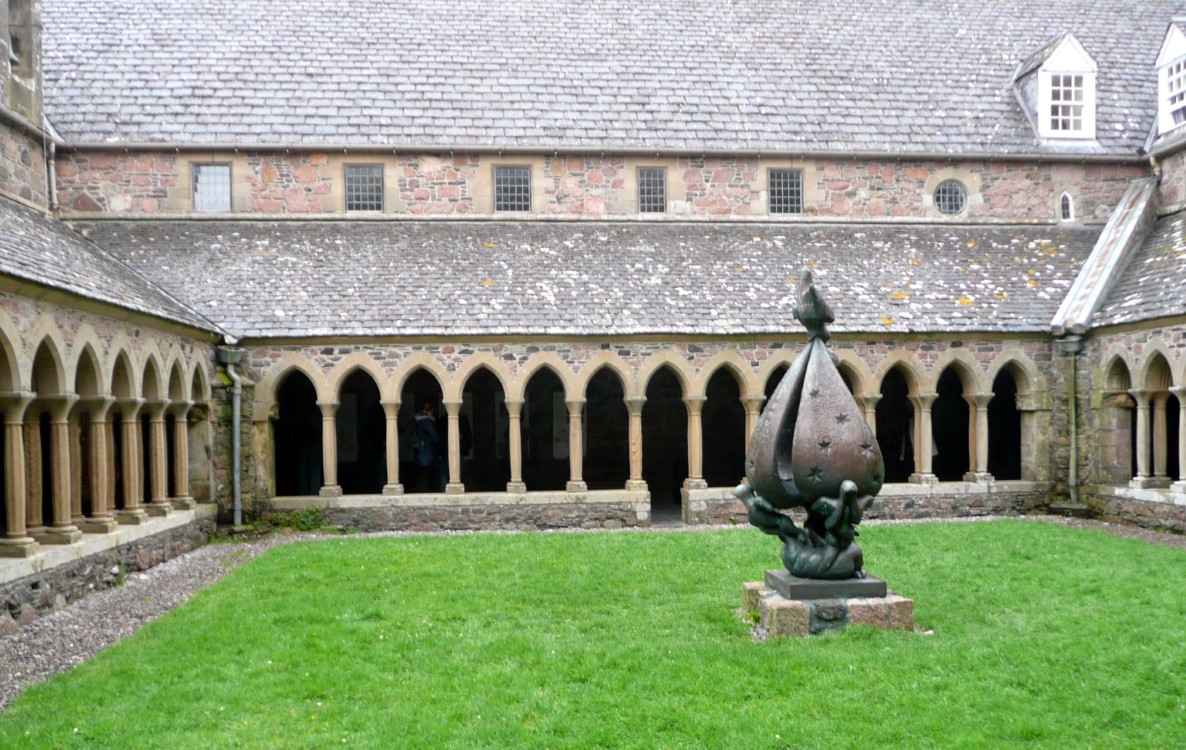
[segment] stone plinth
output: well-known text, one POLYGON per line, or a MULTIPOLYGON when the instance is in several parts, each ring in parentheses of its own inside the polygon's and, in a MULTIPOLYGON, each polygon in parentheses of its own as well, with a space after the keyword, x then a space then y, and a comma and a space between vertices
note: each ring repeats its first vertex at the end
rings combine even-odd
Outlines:
POLYGON ((743 584, 743 609, 750 614, 757 613, 760 626, 769 637, 805 636, 840 630, 850 625, 870 625, 885 630, 914 630, 913 601, 886 590, 884 581, 877 579, 853 579, 849 581, 808 581, 819 588, 814 593, 819 594, 829 584, 861 583, 874 580, 874 589, 879 584, 885 594, 881 596, 832 594, 811 598, 789 597, 767 584, 772 578, 781 586, 791 579, 788 591, 801 594, 810 591, 810 586, 798 585, 806 579, 798 579, 783 571, 767 571, 767 583, 749 582, 743 584))
POLYGON ((765 586, 780 594, 787 599, 800 600, 813 600, 836 597, 885 597, 888 592, 886 584, 883 580, 871 576, 836 580, 812 579, 798 578, 784 569, 770 569, 765 572, 765 586))

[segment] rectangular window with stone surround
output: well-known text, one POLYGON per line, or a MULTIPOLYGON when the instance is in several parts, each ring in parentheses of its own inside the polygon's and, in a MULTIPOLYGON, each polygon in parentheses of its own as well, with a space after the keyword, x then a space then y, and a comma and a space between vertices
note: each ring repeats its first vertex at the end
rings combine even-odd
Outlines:
POLYGON ((1168 99, 1167 103, 1175 126, 1186 122, 1186 60, 1175 62, 1166 69, 1166 90, 1168 99))
POLYGON ((770 169, 768 173, 768 210, 770 214, 801 214, 803 210, 803 175, 802 170, 792 169, 770 169))
POLYGON ((383 167, 379 165, 345 165, 345 192, 346 208, 348 212, 361 211, 378 212, 383 210, 383 167))
POLYGON ((515 166, 495 166, 494 171, 494 211, 499 212, 529 212, 531 208, 531 199, 530 168, 515 166))
POLYGON ((666 168, 638 168, 638 213, 666 213, 666 168))
POLYGON ((192 183, 193 209, 197 212, 229 212, 231 208, 231 168, 229 164, 193 164, 192 169, 192 183))

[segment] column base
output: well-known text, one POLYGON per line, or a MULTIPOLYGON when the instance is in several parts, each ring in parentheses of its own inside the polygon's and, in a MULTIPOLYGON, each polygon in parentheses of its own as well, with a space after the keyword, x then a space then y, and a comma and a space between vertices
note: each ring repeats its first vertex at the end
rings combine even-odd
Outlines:
POLYGON ((702 478, 688 478, 684 480, 683 488, 691 490, 696 489, 707 489, 709 484, 702 478))
POLYGON ((148 523, 148 515, 146 511, 141 508, 134 508, 117 511, 115 515, 117 522, 122 525, 143 525, 148 523))
POLYGON ((191 497, 186 496, 180 497, 171 498, 170 501, 173 507, 177 510, 192 510, 196 505, 196 501, 191 497))
POLYGON ((457 483, 450 482, 446 484, 445 491, 445 495, 460 495, 465 493, 465 489, 464 484, 459 482, 457 483))
POLYGON ((1186 494, 1186 480, 1180 480, 1172 483, 1169 488, 1171 492, 1178 493, 1186 494))
POLYGON ((624 489, 628 491, 646 491, 649 489, 646 480, 633 480, 633 479, 626 482, 624 489))
POLYGON ((512 481, 507 483, 507 493, 514 494, 525 494, 527 490, 525 482, 519 481, 518 482, 512 481))
POLYGON ((578 492, 587 492, 588 490, 587 483, 583 481, 570 481, 566 483, 566 491, 571 493, 578 492))
POLYGON ((46 545, 69 545, 81 541, 82 537, 82 532, 73 526, 67 526, 63 527, 51 527, 33 537, 39 544, 46 545))
POLYGON ((153 517, 169 517, 175 510, 173 505, 167 501, 163 502, 159 502, 153 501, 144 506, 147 513, 153 517))
POLYGON ((113 532, 118 528, 118 524, 114 518, 107 516, 87 519, 79 526, 84 533, 104 534, 113 532))
POLYGON ((933 484, 937 484, 939 480, 936 475, 928 473, 912 473, 909 478, 909 482, 911 483, 927 485, 933 484))
POLYGON ((975 483, 986 483, 995 481, 995 477, 991 473, 985 472, 975 472, 969 471, 963 475, 963 481, 975 483))
POLYGON ((342 496, 342 489, 340 485, 334 484, 332 485, 323 485, 320 489, 318 494, 322 497, 338 497, 342 496))
POLYGON ((34 556, 37 553, 39 546, 34 538, 27 537, 0 538, 0 558, 25 558, 34 556))
POLYGON ((1171 485, 1168 477, 1134 477, 1129 483, 1130 488, 1143 489, 1154 489, 1167 488, 1171 485))
POLYGON ((398 496, 404 494, 404 488, 402 484, 385 484, 382 490, 382 494, 386 496, 398 496))

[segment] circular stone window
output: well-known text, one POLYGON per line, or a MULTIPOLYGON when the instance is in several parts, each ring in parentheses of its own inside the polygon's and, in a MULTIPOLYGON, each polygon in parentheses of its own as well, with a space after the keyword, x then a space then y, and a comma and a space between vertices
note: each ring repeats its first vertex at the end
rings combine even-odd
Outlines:
POLYGON ((950 179, 944 181, 937 186, 934 193, 934 203, 939 212, 946 215, 956 215, 963 212, 967 204, 967 192, 965 186, 958 180, 950 179))

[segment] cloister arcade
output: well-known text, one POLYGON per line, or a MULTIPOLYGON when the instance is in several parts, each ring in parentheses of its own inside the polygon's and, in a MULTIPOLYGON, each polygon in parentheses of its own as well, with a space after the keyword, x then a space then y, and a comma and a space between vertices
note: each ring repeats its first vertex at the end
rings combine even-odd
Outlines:
MULTIPOLYGON (((387 372, 367 354, 350 354, 325 373, 297 353, 290 353, 262 374, 256 388, 257 445, 271 445, 272 463, 261 470, 262 497, 368 494, 650 490, 653 513, 680 508, 681 490, 733 487, 744 478, 744 452, 764 404, 794 359, 792 351, 754 367, 734 351, 723 352, 697 368, 672 353, 656 353, 634 367, 609 353, 578 368, 549 353, 534 354, 514 372, 494 358, 479 354, 450 371, 423 352, 387 372), (407 442, 414 416, 426 402, 433 404, 445 446, 440 479, 420 479, 407 442)), ((933 483, 951 481, 1050 480, 1050 459, 1039 455, 1039 446, 1049 443, 1051 396, 1039 370, 1020 352, 1005 352, 988 366, 955 352, 929 368, 908 352, 897 352, 874 371, 851 350, 838 351, 840 370, 882 444, 889 482, 933 483)))
POLYGON ((210 500, 209 479, 200 480, 196 492, 191 491, 191 455, 206 467, 212 439, 208 424, 209 378, 202 366, 186 361, 178 349, 163 358, 152 344, 136 350, 128 340, 114 340, 105 349, 93 331, 79 331, 69 347, 54 326, 42 324, 35 345, 25 348, 13 328, 0 320, 0 412, 5 426, 0 439, 0 490, 4 494, 0 506, 0 556, 23 557, 33 555, 39 544, 67 545, 80 541, 84 534, 107 534, 122 524, 144 524, 150 515, 168 515, 176 508, 192 508, 196 498, 210 500))
POLYGON ((1179 492, 1186 492, 1186 442, 1182 439, 1186 429, 1186 409, 1182 409, 1182 401, 1186 396, 1186 385, 1180 376, 1176 379, 1168 357, 1164 352, 1155 350, 1138 364, 1129 353, 1113 352, 1106 361, 1102 386, 1094 395, 1100 437, 1099 452, 1099 480, 1106 483, 1128 482, 1133 488, 1164 488, 1173 485, 1179 492))

